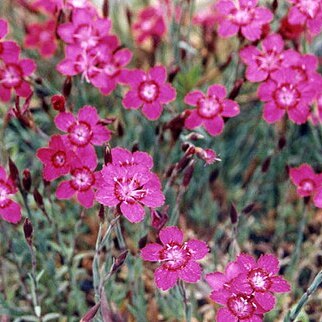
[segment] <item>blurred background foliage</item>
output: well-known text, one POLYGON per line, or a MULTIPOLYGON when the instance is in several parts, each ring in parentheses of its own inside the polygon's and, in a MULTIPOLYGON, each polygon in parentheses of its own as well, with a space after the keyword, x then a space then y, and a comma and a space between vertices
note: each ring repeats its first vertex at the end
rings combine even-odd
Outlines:
MULTIPOLYGON (((235 237, 239 251, 259 256, 263 253, 274 253, 281 259, 281 271, 292 284, 292 293, 280 296, 277 307, 265 317, 265 321, 280 321, 304 292, 322 266, 322 212, 310 206, 299 258, 292 264, 303 211, 303 201, 298 199, 288 177, 288 167, 308 163, 317 171, 322 171, 322 128, 308 123, 298 126, 285 119, 278 124, 269 125, 262 120, 262 105, 256 98, 256 85, 244 83, 236 99, 241 107, 240 115, 228 121, 222 135, 212 138, 201 129, 196 130, 205 137, 192 143, 197 146, 214 149, 223 161, 207 166, 200 160, 196 160, 193 176, 187 189, 183 191, 182 184, 183 174, 179 173, 165 194, 170 222, 176 218, 187 237, 197 237, 207 242, 212 251, 202 263, 205 273, 223 269, 232 256, 231 246, 235 237), (231 223, 230 214, 232 204, 236 206, 239 216, 237 233, 231 223)), ((0 103, 1 151, 1 163, 6 166, 8 155, 20 169, 30 168, 32 176, 32 189, 37 188, 43 197, 45 210, 40 209, 31 193, 27 195, 34 231, 34 242, 37 260, 37 290, 41 311, 42 321, 77 321, 95 304, 92 280, 92 264, 98 228, 98 205, 85 211, 75 202, 55 200, 54 192, 58 182, 44 183, 41 174, 41 164, 35 156, 36 149, 47 145, 49 136, 59 132, 52 121, 56 113, 50 106, 50 96, 61 92, 65 79, 54 68, 63 56, 63 49, 62 44, 53 59, 44 60, 33 50, 23 50, 23 55, 34 59, 38 66, 33 81, 35 91, 30 108, 37 130, 27 128, 16 119, 5 122, 5 115, 13 103, 6 104, 0 103)), ((165 125, 187 107, 182 99, 189 90, 197 88, 204 90, 212 83, 222 83, 231 91, 237 78, 243 77, 244 68, 238 63, 238 39, 217 40, 215 52, 205 58, 200 28, 191 25, 190 7, 186 3, 182 6, 186 18, 181 26, 170 20, 169 34, 156 51, 155 60, 168 66, 169 73, 179 66, 180 70, 173 76, 173 85, 177 91, 177 100, 168 105, 161 118, 154 122, 149 121, 138 111, 126 111, 120 103, 125 89, 120 87, 106 98, 92 86, 83 82, 79 77, 74 77, 69 102, 76 111, 85 104, 97 107, 102 117, 117 118, 110 128, 115 132, 109 145, 130 148, 137 144, 140 150, 153 154, 155 165, 154 169, 162 179, 164 187, 170 179, 165 174, 170 167, 183 157, 182 144, 187 141, 188 131, 169 130, 165 125), (223 71, 218 67, 226 61, 231 53, 233 58, 223 71), (192 51, 185 54, 179 47, 181 41, 192 51)), ((146 237, 150 242, 156 239, 148 212, 144 222, 132 225, 122 218, 121 227, 129 254, 124 265, 106 284, 106 295, 111 321, 183 321, 183 305, 178 288, 165 293, 158 291, 153 282, 153 270, 157 265, 142 262, 139 256, 139 246, 146 237)), ((22 224, 14 226, 1 220, 0 229, 1 282, 0 287, 0 316, 9 316, 9 321, 40 321, 34 309, 35 288, 30 277, 31 261, 29 249, 23 235, 22 224)), ((151 46, 137 48, 125 19, 126 10, 130 10, 133 16, 147 1, 115 1, 110 1, 110 16, 113 21, 113 29, 123 44, 135 53, 130 67, 148 68, 151 61, 151 46)), ((45 20, 45 15, 27 12, 14 0, 1 0, 0 15, 8 20, 11 27, 8 39, 14 39, 22 46, 25 33, 24 27, 27 23, 45 20)), ((208 297, 210 289, 202 280, 199 284, 186 286, 193 308, 193 321, 213 321, 217 307, 208 297)), ((322 288, 310 300, 298 321, 321 321, 322 288)), ((120 249, 116 234, 113 232, 110 242, 101 255, 108 271, 114 256, 118 256, 120 249)), ((307 51, 318 55, 322 49, 320 37, 308 46, 307 51)), ((189 1, 196 11, 204 6, 205 2, 189 1)), ((98 148, 97 152, 102 164, 103 149, 98 148)), ((283 5, 277 13, 277 17, 283 15, 283 5)), ((272 1, 261 1, 269 6, 272 1)))

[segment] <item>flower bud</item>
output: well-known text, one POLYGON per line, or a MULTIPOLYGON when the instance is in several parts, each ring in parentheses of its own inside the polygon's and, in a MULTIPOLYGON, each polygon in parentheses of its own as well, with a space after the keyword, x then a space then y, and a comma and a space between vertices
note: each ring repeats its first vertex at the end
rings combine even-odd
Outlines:
POLYGON ((11 159, 10 157, 9 159, 9 168, 10 178, 14 181, 17 186, 21 185, 20 184, 19 173, 19 171, 16 165, 11 159))
POLYGON ((236 208, 234 204, 232 202, 230 210, 230 216, 231 222, 234 226, 238 221, 238 213, 236 208))
POLYGON ((62 91, 65 98, 68 98, 70 95, 72 87, 72 78, 71 76, 67 76, 65 80, 63 85, 63 89, 62 91))
POLYGON ((51 102, 53 107, 56 111, 63 112, 65 111, 65 97, 61 95, 55 95, 51 97, 51 102))
POLYGON ((165 207, 162 211, 158 211, 153 209, 151 209, 151 226, 157 230, 158 231, 160 231, 166 223, 168 221, 168 217, 167 213, 168 207, 165 207))
POLYGON ((31 187, 32 182, 30 170, 27 168, 23 170, 23 173, 22 184, 25 191, 29 192, 31 187))
POLYGON ((114 274, 117 270, 121 269, 120 268, 124 263, 126 259, 128 254, 128 250, 123 251, 117 258, 116 258, 112 268, 111 270, 111 274, 114 274))
POLYGON ((32 245, 33 231, 33 227, 31 221, 27 218, 26 218, 23 225, 24 235, 27 242, 30 246, 32 245))

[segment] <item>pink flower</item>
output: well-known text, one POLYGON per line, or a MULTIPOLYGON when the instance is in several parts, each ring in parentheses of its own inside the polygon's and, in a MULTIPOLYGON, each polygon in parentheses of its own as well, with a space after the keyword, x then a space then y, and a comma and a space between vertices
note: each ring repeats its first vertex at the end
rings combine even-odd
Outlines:
POLYGON ((9 59, 17 60, 19 56, 20 51, 19 47, 15 42, 11 41, 1 41, 8 33, 8 24, 6 20, 0 19, 0 59, 7 61, 11 60, 9 59))
POLYGON ((153 160, 151 156, 147 153, 145 152, 137 151, 132 153, 126 149, 120 147, 116 147, 111 150, 112 162, 113 165, 118 166, 127 167, 136 166, 138 165, 146 167, 147 170, 150 170, 153 166, 153 160))
POLYGON ((32 8, 35 10, 43 9, 49 13, 54 14, 63 8, 63 0, 36 0, 36 1, 32 3, 32 8))
POLYGON ((121 212, 130 222, 134 223, 142 221, 145 215, 144 206, 155 208, 163 205, 165 198, 161 190, 161 185, 157 176, 149 171, 146 166, 142 165, 125 166, 123 161, 121 167, 110 163, 103 167, 102 173, 103 181, 96 195, 96 200, 102 204, 111 207, 119 206, 121 212))
POLYGON ((262 33, 262 27, 270 22, 273 18, 273 14, 267 9, 263 7, 257 7, 258 0, 239 0, 235 1, 229 0, 220 0, 216 5, 216 9, 221 16, 222 20, 219 24, 218 35, 224 38, 230 37, 237 34, 240 30, 243 36, 250 41, 254 41, 260 38, 262 33))
POLYGON ((215 84, 209 87, 206 95, 198 90, 190 92, 185 96, 184 101, 187 105, 196 106, 196 109, 193 109, 188 117, 185 121, 185 127, 189 129, 194 129, 202 124, 210 135, 215 136, 222 133, 224 126, 223 117, 233 117, 239 114, 239 107, 237 103, 232 100, 226 98, 226 90, 224 86, 215 84))
POLYGON ((27 25, 26 30, 27 28, 27 34, 25 39, 24 44, 27 48, 34 48, 38 49, 40 53, 43 57, 48 58, 52 56, 55 52, 57 47, 56 36, 56 22, 53 20, 49 20, 42 24, 38 24, 38 23, 27 25))
POLYGON ((254 299, 265 311, 269 311, 273 309, 275 305, 275 299, 272 292, 282 293, 289 292, 291 288, 287 281, 282 277, 277 275, 279 271, 279 261, 274 255, 270 254, 261 255, 257 262, 250 255, 244 254, 240 254, 235 262, 246 270, 246 272, 239 275, 233 282, 235 288, 241 292, 252 293, 254 299))
POLYGON ((13 223, 18 223, 21 218, 21 206, 9 198, 17 192, 17 189, 10 177, 6 175, 6 170, 0 165, 0 215, 2 219, 8 222, 13 223))
POLYGON ((162 244, 150 243, 141 250, 141 256, 144 261, 160 262, 161 266, 157 268, 154 274, 154 279, 157 287, 165 291, 173 287, 179 278, 188 283, 195 283, 200 279, 202 270, 200 265, 196 261, 205 257, 209 251, 206 242, 194 239, 183 243, 183 234, 181 230, 173 225, 160 230, 159 234, 159 238, 162 244))
POLYGON ((291 168, 289 173, 291 181, 297 186, 297 192, 300 197, 309 197, 309 196, 313 197, 313 201, 316 207, 322 208, 322 174, 316 174, 310 165, 306 164, 302 164, 299 168, 291 168))
POLYGON ((240 51, 240 56, 242 60, 247 66, 246 73, 246 77, 249 81, 254 82, 260 82, 268 78, 271 73, 281 68, 284 58, 283 51, 284 47, 284 43, 281 36, 277 34, 271 34, 263 40, 262 45, 263 50, 261 52, 256 46, 248 46, 244 48, 240 51))
POLYGON ((205 29, 212 31, 214 27, 220 20, 220 16, 218 12, 215 9, 214 5, 212 5, 207 8, 195 14, 192 20, 192 24, 199 25, 205 29))
POLYGON ((258 95, 261 100, 265 102, 263 116, 266 122, 271 123, 275 123, 283 117, 286 112, 289 117, 294 123, 299 124, 305 123, 309 115, 309 103, 314 99, 315 93, 314 89, 309 82, 299 82, 294 75, 294 71, 290 68, 282 68, 276 71, 271 74, 271 79, 261 84, 258 89, 258 95))
POLYGON ((211 299, 225 307, 218 310, 217 315, 217 322, 237 322, 241 321, 260 322, 263 318, 263 314, 271 310, 275 304, 275 299, 272 293, 274 292, 281 293, 290 291, 290 287, 287 281, 277 274, 279 270, 279 263, 277 258, 273 255, 262 255, 257 262, 249 255, 243 254, 238 256, 237 260, 228 264, 224 274, 219 272, 214 272, 206 275, 206 280, 212 288, 211 299))
POLYGON ((62 112, 57 115, 54 120, 57 128, 63 131, 68 133, 67 137, 70 143, 74 146, 82 148, 90 144, 97 145, 101 145, 110 140, 111 136, 111 132, 104 127, 100 122, 101 120, 99 116, 95 107, 89 106, 83 106, 78 112, 77 118, 72 113, 68 112, 62 112))
POLYGON ((97 158, 92 156, 88 155, 87 151, 83 149, 78 151, 77 158, 73 159, 70 165, 70 174, 71 178, 70 180, 61 182, 57 188, 56 193, 56 197, 59 199, 70 199, 76 194, 79 203, 86 208, 90 208, 94 205, 95 194, 94 189, 98 188, 101 180, 101 172, 94 172, 97 166, 97 158))
POLYGON ((60 25, 57 30, 58 34, 64 42, 70 45, 76 45, 84 49, 92 48, 104 41, 104 38, 109 36, 111 25, 111 21, 108 19, 99 18, 95 10, 83 9, 75 9, 72 13, 72 22, 65 23, 60 25))
POLYGON ((36 155, 40 161, 44 164, 43 173, 43 178, 48 181, 51 181, 59 177, 69 173, 72 160, 75 158, 75 154, 71 150, 69 146, 66 143, 63 137, 58 135, 53 135, 50 139, 48 147, 38 149, 36 155))
POLYGON ((6 102, 10 100, 11 94, 11 90, 14 89, 17 95, 23 97, 28 97, 32 92, 29 84, 24 78, 32 74, 36 67, 35 63, 30 59, 19 59, 20 50, 16 45, 11 44, 10 49, 2 58, 3 59, 0 63, 0 100, 6 102))
POLYGON ((126 73, 124 72, 123 80, 122 81, 130 86, 131 88, 126 94, 122 102, 125 108, 130 109, 137 109, 141 107, 144 115, 150 120, 155 120, 159 118, 163 109, 163 105, 174 100, 176 96, 176 90, 168 83, 166 83, 167 74, 164 66, 157 66, 152 68, 147 72, 138 69, 129 71, 126 73))
POLYGON ((138 15, 137 21, 133 24, 133 28, 136 33, 137 34, 135 38, 136 42, 140 44, 146 39, 161 38, 166 32, 166 25, 161 7, 149 6, 141 10, 138 15))
POLYGON ((322 26, 322 6, 320 0, 288 0, 292 5, 289 11, 288 16, 288 20, 290 24, 296 25, 300 24, 306 26, 311 35, 315 36, 321 32, 322 26))

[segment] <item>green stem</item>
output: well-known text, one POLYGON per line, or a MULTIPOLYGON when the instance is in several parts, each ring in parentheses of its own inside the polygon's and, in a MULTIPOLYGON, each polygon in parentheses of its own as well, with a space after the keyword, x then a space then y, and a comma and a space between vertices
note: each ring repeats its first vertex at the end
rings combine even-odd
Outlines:
POLYGON ((186 290, 184 284, 182 280, 181 279, 178 283, 179 290, 183 300, 184 306, 184 310, 186 322, 191 322, 192 314, 191 304, 188 299, 186 292, 186 290))
POLYGON ((301 311, 303 307, 307 302, 308 301, 310 296, 316 291, 321 284, 322 282, 322 269, 315 278, 305 293, 304 293, 299 301, 293 309, 289 311, 285 319, 284 318, 284 322, 290 322, 295 321, 295 320, 301 311))

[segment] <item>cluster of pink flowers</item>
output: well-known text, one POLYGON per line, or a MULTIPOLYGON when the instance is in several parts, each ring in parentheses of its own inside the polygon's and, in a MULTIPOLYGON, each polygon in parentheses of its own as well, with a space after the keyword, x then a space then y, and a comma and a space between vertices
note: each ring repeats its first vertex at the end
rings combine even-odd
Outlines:
POLYGON ((32 91, 27 79, 34 71, 36 67, 35 63, 30 59, 24 59, 20 58, 20 49, 16 42, 2 40, 7 35, 8 31, 8 25, 6 21, 0 18, 0 100, 4 102, 8 102, 11 97, 11 91, 14 90, 18 96, 23 97, 27 97, 31 95, 32 91))
POLYGON ((297 192, 300 197, 312 197, 314 205, 319 208, 322 208, 322 174, 316 174, 310 165, 306 164, 303 164, 297 168, 291 168, 289 172, 290 177, 292 181, 297 187, 297 192))
POLYGON ((96 152, 93 145, 102 145, 110 139, 111 135, 110 131, 105 128, 103 120, 101 120, 95 107, 90 106, 84 106, 78 112, 77 118, 72 113, 63 111, 56 116, 55 121, 57 128, 68 133, 65 135, 53 135, 50 140, 48 147, 38 149, 37 156, 44 165, 43 176, 45 180, 50 181, 69 174, 71 178, 69 180, 61 182, 58 187, 56 193, 57 198, 62 199, 69 199, 76 194, 78 200, 80 204, 87 208, 93 207, 95 196, 94 192, 100 182, 101 176, 100 172, 95 172, 98 163, 96 152))
POLYGON ((17 192, 16 186, 13 181, 6 173, 5 169, 0 165, 0 214, 1 218, 8 222, 13 223, 18 223, 21 218, 21 206, 10 198, 17 192))
POLYGON ((240 110, 238 104, 234 101, 226 98, 226 90, 224 86, 215 84, 209 87, 206 95, 202 92, 198 90, 190 92, 184 97, 184 102, 189 105, 197 107, 191 111, 185 122, 185 127, 189 129, 194 129, 202 124, 210 135, 215 136, 222 133, 224 126, 224 122, 223 117, 233 117, 239 114, 240 110))
POLYGON ((154 277, 157 287, 165 291, 175 286, 179 278, 180 279, 189 283, 195 283, 201 279, 202 267, 197 262, 205 257, 209 251, 207 244, 202 241, 194 239, 184 242, 183 233, 178 227, 173 226, 169 226, 160 230, 159 237, 161 244, 157 243, 151 243, 145 246, 141 251, 141 256, 144 261, 160 262, 161 266, 155 270, 154 277))
POLYGON ((225 307, 218 309, 216 320, 218 322, 236 322, 240 321, 255 322, 259 322, 263 321, 263 315, 274 308, 275 304, 275 298, 273 293, 282 293, 290 291, 290 286, 284 278, 278 275, 279 269, 279 260, 273 255, 267 254, 260 257, 257 262, 252 256, 246 254, 242 254, 237 257, 237 260, 228 264, 224 273, 218 272, 214 272, 206 275, 206 279, 212 290, 210 298, 217 303, 225 307))
POLYGON ((50 14, 55 15, 61 10, 70 10, 80 8, 93 8, 93 5, 92 5, 90 0, 34 0, 34 2, 32 2, 31 6, 34 10, 45 11, 45 12, 50 14))
POLYGON ((111 162, 105 165, 101 171, 102 179, 99 189, 96 195, 96 200, 102 204, 111 207, 118 207, 120 211, 130 222, 135 223, 143 221, 145 213, 144 206, 154 209, 164 204, 165 198, 162 192, 160 181, 156 174, 151 172, 153 165, 153 160, 150 155, 144 152, 137 151, 133 153, 123 148, 118 147, 111 150, 111 162))
POLYGON ((262 82, 258 89, 258 95, 261 100, 265 102, 263 114, 264 119, 269 123, 273 123, 281 119, 286 113, 293 122, 297 124, 301 124, 306 122, 310 115, 310 104, 317 98, 320 93, 320 87, 322 82, 322 78, 316 71, 318 64, 317 58, 313 55, 302 55, 293 49, 284 50, 284 43, 282 37, 277 34, 271 34, 262 41, 262 51, 254 46, 247 46, 240 51, 240 56, 243 62, 247 65, 246 74, 246 78, 252 82, 262 82))
POLYGON ((66 43, 65 54, 65 58, 57 65, 57 69, 61 74, 72 76, 81 74, 82 78, 96 87, 105 95, 109 95, 115 88, 118 83, 124 68, 130 61, 132 57, 132 53, 127 49, 119 49, 120 44, 118 38, 114 35, 110 34, 111 24, 110 19, 100 18, 96 10, 87 8, 73 9, 71 16, 71 21, 60 25, 58 28, 58 34, 62 40, 66 43))
POLYGON ((289 11, 287 16, 288 22, 292 25, 300 25, 304 27, 308 32, 310 37, 314 37, 320 33, 322 29, 322 5, 320 0, 288 0, 292 5, 289 11))

